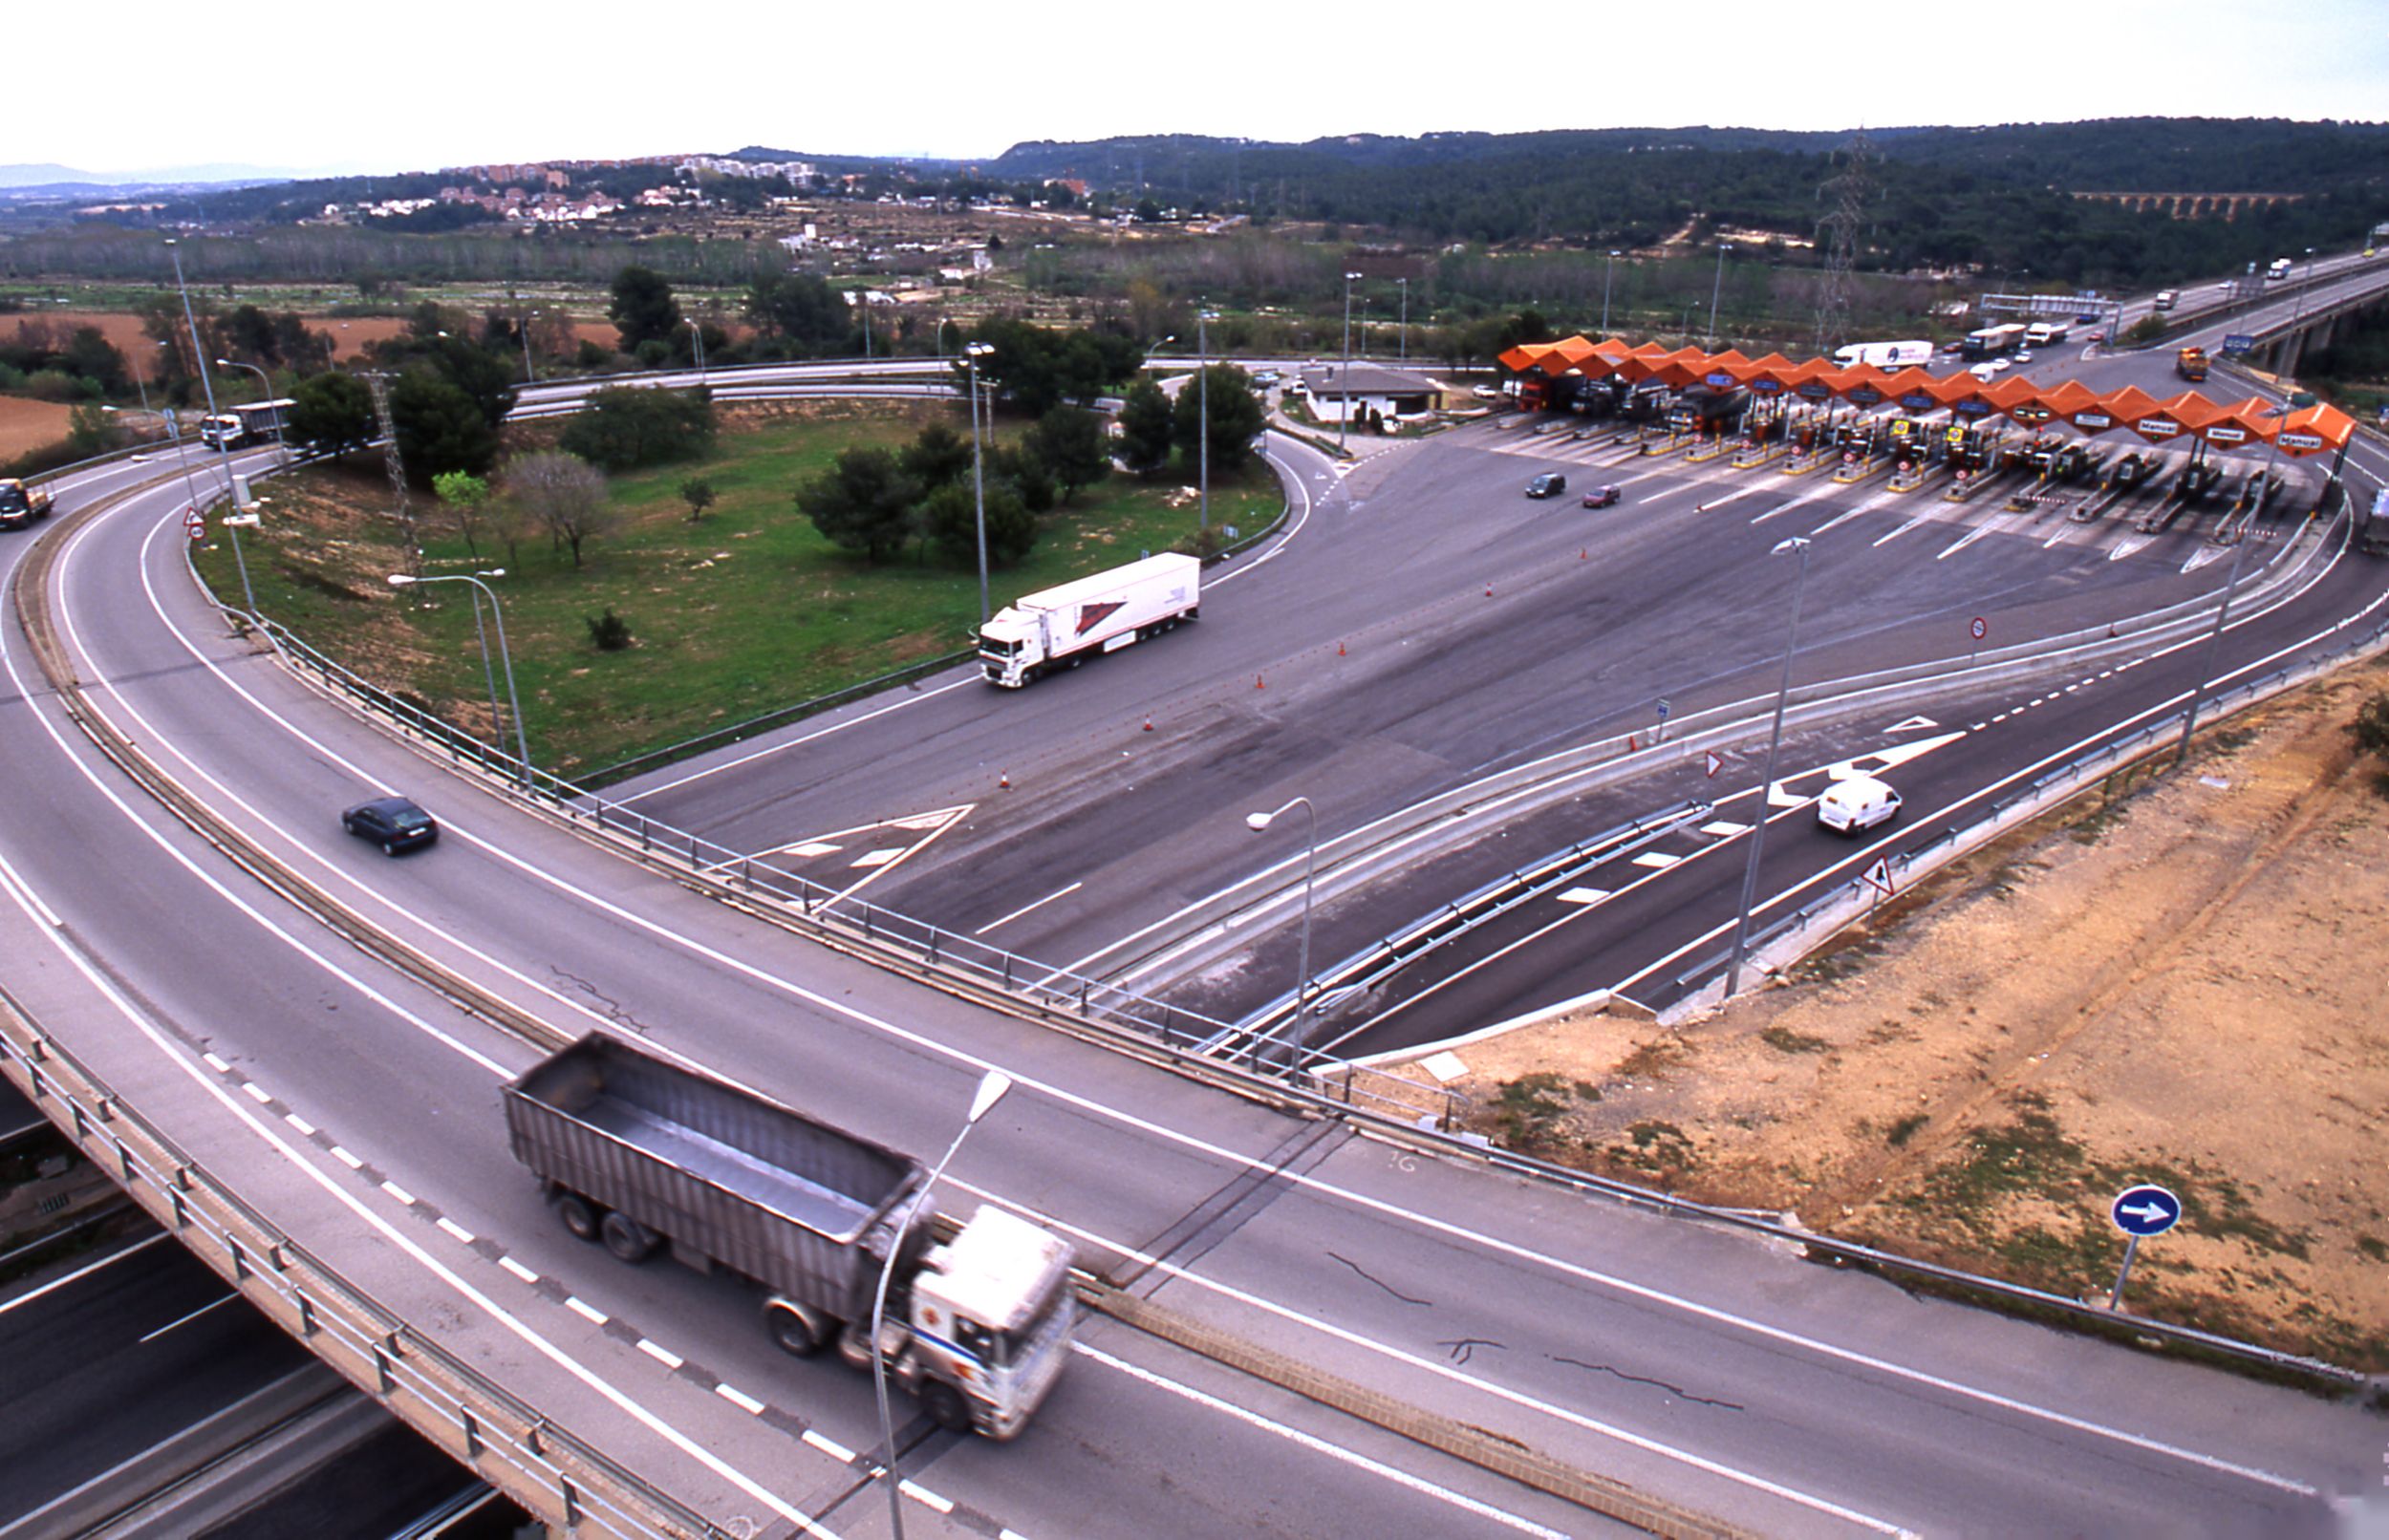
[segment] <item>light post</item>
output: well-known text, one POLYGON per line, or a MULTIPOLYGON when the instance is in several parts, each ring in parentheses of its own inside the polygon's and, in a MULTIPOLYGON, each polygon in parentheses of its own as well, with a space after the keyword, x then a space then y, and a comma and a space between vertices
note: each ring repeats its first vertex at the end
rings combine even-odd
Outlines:
MULTIPOLYGON (((481 575, 457 574, 416 576, 404 573, 389 574, 387 581, 395 588, 440 582, 461 582, 470 584, 480 594, 487 597, 498 634, 500 654, 507 683, 507 696, 513 718, 522 776, 527 784, 532 766, 503 620, 503 612, 496 593, 482 580, 482 576, 504 576, 505 568, 497 568, 481 575)), ((482 642, 485 674, 489 665, 485 634, 482 642)), ((477 633, 480 630, 480 613, 477 601, 475 612, 477 633)), ((492 706, 495 715, 495 693, 492 685, 492 706)))
POLYGON ((1810 541, 1807 537, 1792 537, 1774 546, 1770 555, 1795 550, 1798 563, 1781 678, 1756 808, 1726 978, 1725 997, 1731 999, 1737 990, 1747 944, 1751 915, 1754 901, 1795 653, 1810 541))
MULTIPOLYGON (((178 241, 168 237, 164 243, 171 256, 193 349, 194 366, 201 377, 209 418, 219 415, 212 392, 212 382, 206 368, 206 353, 200 339, 180 259, 178 241)), ((228 447, 220 433, 218 444, 226 490, 230 488, 231 477, 228 447)))
POLYGON ((1614 273, 1614 264, 1621 252, 1610 249, 1606 254, 1604 273, 1604 287, 1603 318, 1601 327, 1604 339, 1610 334, 1610 301, 1614 273))
POLYGON ((1396 279, 1400 290, 1399 358, 1402 363, 1407 364, 1407 315, 1408 277, 1404 276, 1396 279))
MULTIPOLYGON (((272 386, 269 374, 262 367, 223 358, 214 360, 219 367, 243 369, 257 374, 261 382, 261 402, 273 399, 272 386)), ((280 445, 281 441, 278 431, 276 444, 280 445)), ((277 463, 283 457, 277 454, 277 463)))
POLYGON ((529 328, 529 324, 541 315, 542 311, 533 309, 524 316, 519 327, 526 366, 527 384, 536 384, 536 379, 529 328))
POLYGON ((258 527, 261 519, 251 506, 240 508, 223 519, 222 524, 228 532, 243 588, 246 611, 253 619, 258 613, 239 533, 242 527, 258 527))
POLYGON ((885 1358, 880 1347, 884 1337, 886 1298, 904 1237, 968 1133, 1002 1098, 1013 1085, 1008 1076, 992 1068, 980 1079, 963 1124, 899 1219, 892 1221, 886 1256, 875 1288, 871 1325, 874 1388, 885 1445, 884 1480, 887 1487, 893 1537, 901 1540, 904 1531, 900 1507, 901 1484, 888 1394, 885 1358))
POLYGON ((1303 886, 1303 902, 1293 1016, 1290 1023, 1288 1067, 1299 1068, 1302 1057, 1307 1046, 1305 1030, 1310 973, 1309 966, 1317 832, 1316 809, 1307 797, 1298 795, 1271 812, 1254 812, 1246 818, 1247 826, 1256 833, 1266 830, 1276 818, 1300 804, 1307 814, 1306 848, 1303 886))
MULTIPOLYGON (((172 407, 159 409, 167 425, 170 438, 175 446, 178 462, 186 489, 186 517, 197 514, 199 510, 195 489, 183 441, 180 437, 177 413, 172 407)), ((119 408, 102 405, 102 412, 113 414, 120 412, 119 408)))
POLYGON ((977 364, 979 359, 996 352, 991 343, 974 340, 965 346, 971 400, 974 454, 974 488, 981 630, 986 626, 990 614, 987 552, 984 517, 982 436, 980 426, 979 394, 976 382, 977 364))
POLYGON ((1728 247, 1728 243, 1720 241, 1717 247, 1717 261, 1712 285, 1712 294, 1708 343, 1706 351, 1713 353, 1715 349, 1717 313, 1721 295, 1722 269, 1728 247))
MULTIPOLYGON (((151 414, 146 397, 145 374, 141 369, 136 368, 134 373, 143 416, 148 417, 151 414)), ((161 341, 153 345, 153 357, 155 349, 162 349, 168 346, 167 342, 161 341)))
POLYGON ((1339 396, 1340 399, 1338 443, 1339 454, 1344 453, 1350 411, 1351 394, 1348 379, 1351 346, 1351 285, 1362 275, 1348 271, 1344 274, 1345 287, 1342 367, 1339 381, 1339 396))
POLYGON ((1217 317, 1217 312, 1208 310, 1198 310, 1198 370, 1196 374, 1199 428, 1198 440, 1199 487, 1198 532, 1208 532, 1208 396, 1207 322, 1217 317))
POLYGON ((701 318, 692 318, 691 327, 695 360, 701 386, 706 382, 706 371, 702 336, 702 325, 701 318))

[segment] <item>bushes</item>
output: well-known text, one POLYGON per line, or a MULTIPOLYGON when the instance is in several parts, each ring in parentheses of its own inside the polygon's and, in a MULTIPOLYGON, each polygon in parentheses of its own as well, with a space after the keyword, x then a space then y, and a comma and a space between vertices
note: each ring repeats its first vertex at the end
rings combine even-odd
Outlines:
POLYGON ((698 457, 712 444, 716 424, 708 394, 617 386, 593 393, 587 409, 570 420, 559 440, 560 448, 612 473, 698 457))

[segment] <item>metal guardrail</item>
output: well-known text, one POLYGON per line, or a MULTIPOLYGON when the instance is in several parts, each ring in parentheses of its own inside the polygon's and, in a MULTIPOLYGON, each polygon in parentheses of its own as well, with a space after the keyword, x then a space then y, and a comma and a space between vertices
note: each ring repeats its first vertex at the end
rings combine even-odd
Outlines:
POLYGON ((733 1540, 733 1534, 629 1472, 577 1435, 533 1410, 267 1221, 126 1102, 104 1080, 46 1034, 14 998, 0 988, 0 1071, 158 1221, 248 1301, 369 1397, 397 1412, 463 1465, 533 1512, 560 1516, 570 1531, 635 1540, 733 1540))

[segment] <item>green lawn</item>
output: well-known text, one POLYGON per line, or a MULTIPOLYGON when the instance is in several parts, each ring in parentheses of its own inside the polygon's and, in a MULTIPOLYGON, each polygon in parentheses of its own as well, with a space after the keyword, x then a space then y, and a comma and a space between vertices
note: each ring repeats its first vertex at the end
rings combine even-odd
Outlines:
MULTIPOLYGON (((435 502, 416 494, 429 576, 505 566, 495 580, 535 759, 570 776, 967 647, 979 614, 977 573, 917 551, 877 567, 827 543, 793 504, 793 489, 853 443, 902 444, 938 409, 855 406, 727 423, 708 460, 618 477, 612 495, 631 518, 621 533, 588 544, 581 570, 542 536, 473 558, 435 502), (594 648, 586 622, 610 609, 630 624, 635 645, 611 654, 594 648), (677 489, 692 474, 710 481, 720 499, 701 523, 691 523, 677 489)), ((449 583, 400 592, 386 584, 403 547, 377 462, 268 481, 264 525, 243 537, 260 610, 369 678, 416 697, 447 718, 485 734, 490 720, 468 587, 449 583)), ((991 573, 992 604, 1176 545, 1196 532, 1196 503, 1176 478, 1146 483, 1117 475, 1048 515, 1039 545, 1020 566, 991 573)), ((1212 520, 1254 532, 1278 517, 1283 500, 1269 467, 1256 460, 1234 478, 1214 479, 1212 520)), ((221 529, 199 553, 200 570, 218 594, 240 600, 232 551, 221 529)), ((1008 439, 1019 425, 999 422, 996 437, 1008 439)))

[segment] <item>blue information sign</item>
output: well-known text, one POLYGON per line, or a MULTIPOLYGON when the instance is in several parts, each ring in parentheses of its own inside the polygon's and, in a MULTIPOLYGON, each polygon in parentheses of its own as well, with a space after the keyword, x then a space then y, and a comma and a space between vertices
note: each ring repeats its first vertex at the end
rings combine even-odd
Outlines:
POLYGON ((2113 1223, 2125 1233, 2137 1237, 2156 1236, 2169 1230, 2181 1217, 2182 1207, 2179 1199, 2167 1189, 2153 1184, 2131 1187, 2117 1197, 2111 1208, 2113 1223))
POLYGON ((2225 354, 2231 356, 2242 356, 2251 352, 2255 345, 2255 338, 2249 334, 2227 334, 2222 343, 2222 350, 2225 354))

